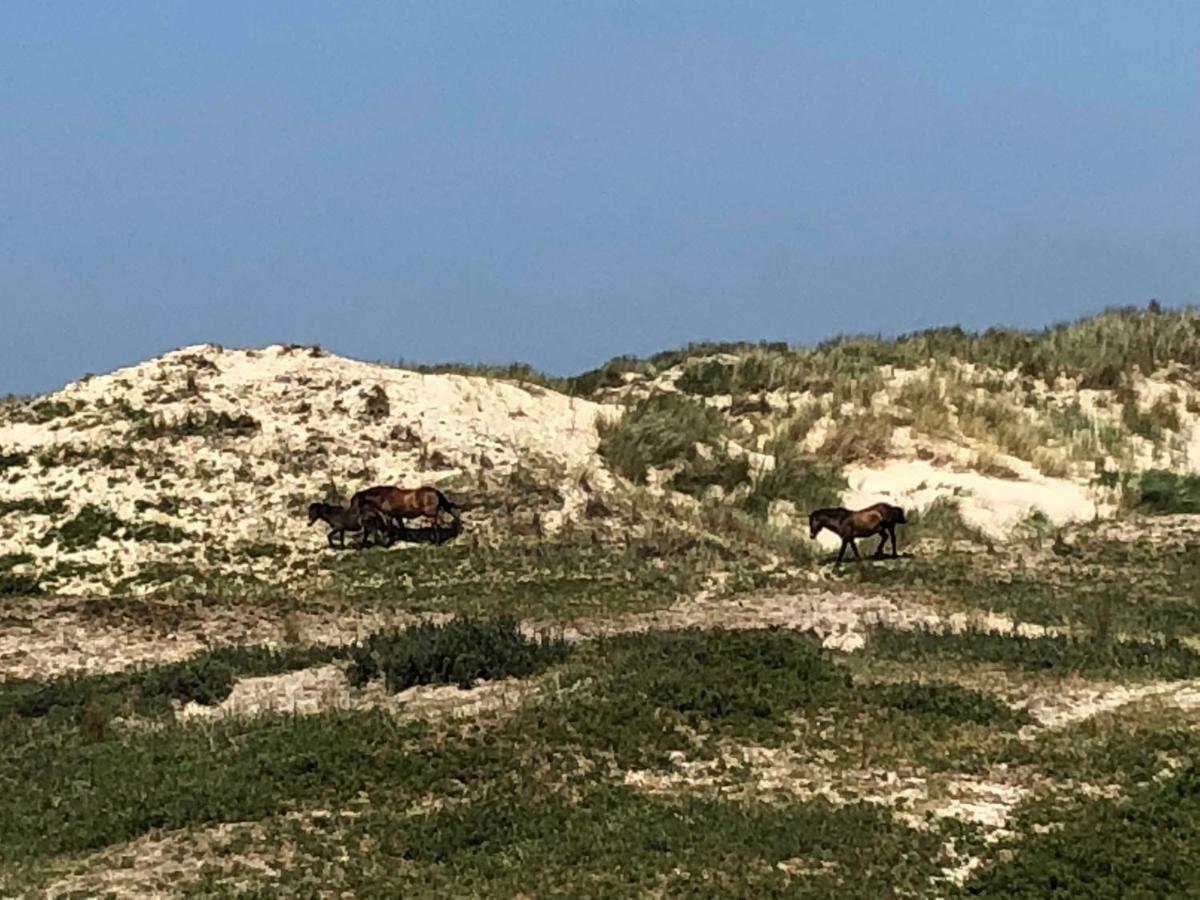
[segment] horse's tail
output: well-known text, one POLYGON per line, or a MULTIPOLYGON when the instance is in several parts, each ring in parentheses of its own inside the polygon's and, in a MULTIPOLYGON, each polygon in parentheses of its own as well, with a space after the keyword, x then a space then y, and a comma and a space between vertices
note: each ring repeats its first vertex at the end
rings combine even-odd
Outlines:
POLYGON ((435 490, 438 500, 438 508, 449 513, 456 522, 460 520, 459 507, 448 499, 443 492, 435 488, 435 490))

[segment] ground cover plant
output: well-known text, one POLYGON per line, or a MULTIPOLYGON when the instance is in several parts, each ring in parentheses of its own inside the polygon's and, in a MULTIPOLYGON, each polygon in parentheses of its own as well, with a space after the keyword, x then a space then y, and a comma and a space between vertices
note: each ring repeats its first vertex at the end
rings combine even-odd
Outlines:
POLYGON ((1144 636, 1183 636, 1200 634, 1200 550, 1194 542, 1179 543, 1169 540, 1116 540, 1095 536, 1089 528, 1045 541, 1048 546, 1038 553, 1016 547, 991 554, 962 549, 942 550, 935 556, 906 561, 904 566, 863 565, 845 570, 845 579, 871 588, 931 593, 956 606, 1002 612, 1019 621, 1144 636))

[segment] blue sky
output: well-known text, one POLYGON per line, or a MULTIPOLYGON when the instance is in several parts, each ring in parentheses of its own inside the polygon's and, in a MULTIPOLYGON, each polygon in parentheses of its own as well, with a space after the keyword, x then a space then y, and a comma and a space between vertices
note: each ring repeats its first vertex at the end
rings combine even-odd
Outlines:
POLYGON ((52 390, 88 371, 103 372, 188 343, 211 341, 233 346, 302 341, 363 359, 525 361, 556 373, 581 371, 620 353, 643 354, 697 340, 762 338, 807 343, 841 332, 900 332, 939 324, 1036 326, 1155 296, 1168 306, 1200 301, 1200 4, 1185 2, 835 2, 185 3, 156 1, 115 4, 32 2, 5 5, 0 46, 0 393, 52 390))

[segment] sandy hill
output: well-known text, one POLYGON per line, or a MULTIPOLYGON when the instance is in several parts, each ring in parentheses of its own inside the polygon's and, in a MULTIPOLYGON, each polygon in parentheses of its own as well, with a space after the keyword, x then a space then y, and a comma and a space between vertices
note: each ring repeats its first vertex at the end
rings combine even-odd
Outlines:
POLYGON ((178 350, 140 365, 80 381, 51 396, 29 403, 9 404, 0 431, 4 470, 0 487, 0 556, 27 561, 12 568, 40 572, 45 588, 68 592, 137 589, 138 573, 157 562, 246 565, 269 574, 283 553, 311 554, 324 545, 324 526, 309 528, 304 512, 308 502, 325 499, 345 501, 353 491, 373 483, 440 484, 468 507, 471 529, 485 532, 502 513, 507 531, 536 514, 543 530, 551 532, 585 500, 578 481, 604 487, 607 475, 596 457, 599 404, 542 389, 453 374, 429 375, 341 358, 316 349, 276 346, 254 351, 198 346, 178 350))
POLYGON ((191 346, 127 369, 77 382, 54 395, 0 406, 0 571, 11 594, 32 586, 64 594, 153 590, 165 567, 246 571, 267 578, 324 552, 323 528, 308 528, 303 509, 314 499, 341 499, 369 483, 437 484, 465 506, 468 540, 497 541, 524 534, 552 535, 565 526, 617 531, 642 526, 630 510, 651 508, 659 519, 720 535, 758 535, 784 556, 806 540, 801 517, 816 503, 839 501, 854 507, 886 498, 917 511, 939 510, 996 541, 1031 523, 1058 524, 1111 516, 1137 502, 1139 478, 1149 470, 1178 475, 1200 471, 1200 328, 1196 314, 1114 313, 1039 334, 930 332, 895 341, 843 340, 805 351, 775 345, 698 347, 644 361, 624 359, 575 379, 513 381, 477 372, 432 374, 345 359, 314 348, 273 346, 258 351, 191 346))

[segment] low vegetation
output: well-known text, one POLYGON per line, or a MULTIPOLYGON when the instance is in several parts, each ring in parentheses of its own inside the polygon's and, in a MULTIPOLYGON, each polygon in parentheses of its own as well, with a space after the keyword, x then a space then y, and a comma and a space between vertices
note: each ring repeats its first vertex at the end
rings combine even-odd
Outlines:
POLYGON ((358 686, 381 676, 389 690, 398 691, 419 684, 450 683, 466 689, 479 679, 493 680, 531 675, 566 658, 569 646, 560 638, 546 637, 531 640, 521 632, 516 620, 510 618, 485 621, 458 618, 444 624, 430 623, 410 626, 398 631, 377 633, 348 649, 353 664, 350 681, 358 686))

